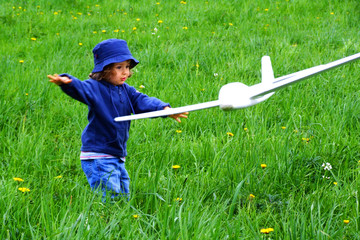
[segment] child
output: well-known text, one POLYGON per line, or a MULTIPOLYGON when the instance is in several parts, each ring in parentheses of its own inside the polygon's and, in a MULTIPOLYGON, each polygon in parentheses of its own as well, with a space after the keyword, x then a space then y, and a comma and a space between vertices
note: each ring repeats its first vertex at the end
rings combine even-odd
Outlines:
MULTIPOLYGON (((130 121, 122 122, 114 122, 115 117, 165 109, 170 107, 169 103, 165 103, 156 98, 148 96, 139 92, 133 87, 124 82, 132 75, 131 69, 139 63, 131 54, 127 45, 126 41, 118 39, 108 39, 97 44, 93 50, 95 67, 90 75, 88 80, 82 81, 68 74, 55 75, 48 75, 49 81, 59 85, 66 94, 88 106, 88 124, 85 128, 82 134, 82 144, 80 157, 82 168, 92 189, 101 189, 104 199, 107 191, 111 191, 111 198, 122 195, 129 195, 129 176, 125 168, 126 145, 129 135, 130 121)), ((180 122, 180 118, 187 118, 187 113, 168 116, 180 122)))

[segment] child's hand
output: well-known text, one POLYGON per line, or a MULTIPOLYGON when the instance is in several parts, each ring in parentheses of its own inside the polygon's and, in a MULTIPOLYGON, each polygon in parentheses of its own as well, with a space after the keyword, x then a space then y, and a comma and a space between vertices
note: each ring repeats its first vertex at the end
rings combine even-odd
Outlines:
MULTIPOLYGON (((188 118, 187 114, 188 115, 189 113, 187 112, 183 112, 185 113, 176 114, 167 116, 172 118, 174 119, 178 122, 180 123, 181 122, 180 118, 188 118)), ((171 108, 169 107, 165 107, 164 110, 171 108)))
POLYGON ((57 85, 68 84, 73 81, 70 78, 66 77, 62 77, 57 74, 53 74, 55 75, 48 75, 46 76, 50 79, 49 82, 51 82, 57 85))

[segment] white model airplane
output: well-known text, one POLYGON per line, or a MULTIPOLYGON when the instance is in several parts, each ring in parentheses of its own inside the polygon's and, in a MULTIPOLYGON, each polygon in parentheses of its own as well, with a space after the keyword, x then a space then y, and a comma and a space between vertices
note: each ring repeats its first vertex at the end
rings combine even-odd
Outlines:
POLYGON ((356 60, 360 58, 360 53, 355 54, 327 64, 317 66, 310 68, 284 76, 278 78, 274 78, 274 74, 269 56, 264 56, 261 61, 262 69, 261 68, 262 79, 261 83, 249 86, 239 82, 235 82, 224 85, 219 92, 219 98, 218 100, 175 108, 171 108, 164 110, 156 111, 145 113, 131 115, 127 116, 117 117, 114 120, 118 122, 132 120, 157 117, 165 116, 204 109, 218 106, 223 110, 230 110, 244 108, 252 106, 266 100, 274 94, 276 90, 288 86, 306 78, 310 77, 328 70, 356 60))

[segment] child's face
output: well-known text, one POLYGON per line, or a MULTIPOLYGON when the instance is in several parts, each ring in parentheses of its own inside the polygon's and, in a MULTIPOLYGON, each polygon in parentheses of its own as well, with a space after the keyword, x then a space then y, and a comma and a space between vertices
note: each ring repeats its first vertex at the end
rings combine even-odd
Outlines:
POLYGON ((126 81, 130 74, 130 60, 128 60, 123 62, 117 63, 115 63, 111 71, 111 74, 108 80, 108 82, 116 86, 121 85, 126 81))

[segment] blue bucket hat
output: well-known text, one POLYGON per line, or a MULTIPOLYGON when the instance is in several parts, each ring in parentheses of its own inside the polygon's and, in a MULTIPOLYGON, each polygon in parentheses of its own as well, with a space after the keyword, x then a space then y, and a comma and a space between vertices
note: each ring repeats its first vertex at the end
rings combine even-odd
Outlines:
POLYGON ((131 63, 130 68, 134 67, 140 62, 134 58, 131 53, 129 49, 125 40, 117 39, 109 39, 101 42, 96 45, 93 50, 94 60, 94 68, 92 73, 99 72, 103 71, 104 67, 110 64, 115 63, 122 62, 128 60, 132 60, 131 63))

